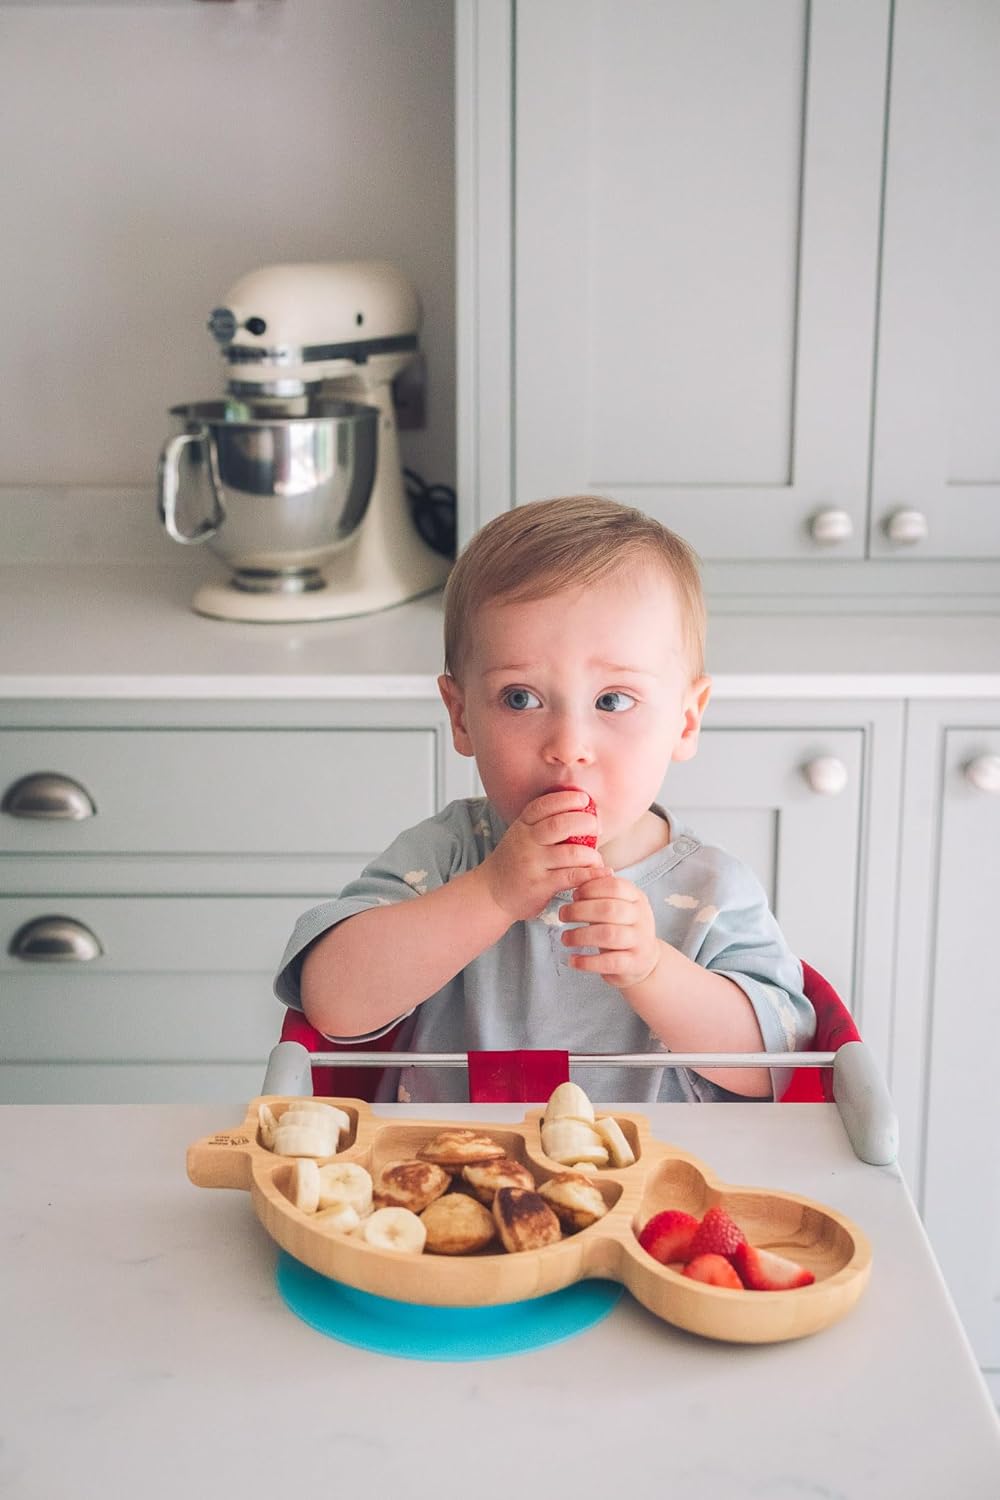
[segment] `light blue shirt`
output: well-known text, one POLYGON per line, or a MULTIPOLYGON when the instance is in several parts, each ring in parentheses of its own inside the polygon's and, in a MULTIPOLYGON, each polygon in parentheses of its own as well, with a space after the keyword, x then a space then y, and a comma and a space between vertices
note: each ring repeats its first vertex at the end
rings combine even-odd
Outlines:
MULTIPOLYGON (((668 1050, 618 992, 600 977, 570 968, 557 909, 569 898, 562 892, 537 918, 515 922, 507 933, 434 994, 408 1012, 395 1047, 410 1051, 439 1052, 533 1048, 585 1053, 664 1053, 668 1050)), ((653 912, 658 936, 695 962, 736 982, 752 1003, 767 1052, 807 1048, 815 1032, 815 1014, 804 995, 801 963, 791 952, 767 904, 763 888, 748 867, 718 847, 708 846, 659 806, 652 809, 669 823, 671 842, 635 865, 614 872, 644 891, 653 912)), ((486 798, 461 799, 401 835, 334 899, 309 910, 297 922, 275 982, 275 993, 285 1004, 300 1010, 299 973, 305 949, 337 923, 372 907, 412 900, 482 863, 507 828, 486 798)), ((728 1100, 738 1097, 687 1068, 582 1068, 573 1076, 593 1099, 605 1102, 728 1100)), ((381 1099, 431 1102, 467 1100, 466 1073, 461 1069, 410 1068, 388 1072, 379 1093, 381 1099)), ((373 1043, 402 1017, 364 1035, 373 1043)), ((776 1098, 784 1085, 784 1074, 771 1073, 776 1098)))

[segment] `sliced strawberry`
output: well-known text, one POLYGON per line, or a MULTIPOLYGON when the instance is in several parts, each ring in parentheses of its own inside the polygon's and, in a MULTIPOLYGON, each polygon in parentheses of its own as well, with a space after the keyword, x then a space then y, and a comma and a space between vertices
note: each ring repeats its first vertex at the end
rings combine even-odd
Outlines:
POLYGON ((713 1254, 730 1258, 739 1246, 745 1243, 745 1237, 742 1231, 721 1206, 716 1206, 709 1209, 702 1218, 700 1226, 690 1248, 691 1258, 704 1254, 713 1254))
POLYGON ((732 1261, 746 1289, 761 1291, 777 1291, 798 1288, 813 1284, 815 1280, 814 1274, 789 1258, 742 1243, 732 1255, 732 1261))
POLYGON ((724 1256, 712 1253, 704 1253, 693 1258, 684 1268, 682 1275, 709 1285, 743 1290, 743 1284, 735 1269, 724 1256))
POLYGON ((691 1242, 699 1226, 699 1220, 685 1212, 677 1210, 665 1210, 653 1216, 638 1234, 639 1244, 660 1264, 688 1261, 691 1242))
MULTIPOLYGON (((562 841, 561 844, 580 845, 596 849, 597 841, 596 833, 586 835, 573 835, 562 841)), ((562 785, 549 788, 550 791, 576 791, 581 792, 585 790, 572 785, 562 785)), ((581 810, 596 817, 596 805, 592 797, 588 794, 588 805, 581 810)))

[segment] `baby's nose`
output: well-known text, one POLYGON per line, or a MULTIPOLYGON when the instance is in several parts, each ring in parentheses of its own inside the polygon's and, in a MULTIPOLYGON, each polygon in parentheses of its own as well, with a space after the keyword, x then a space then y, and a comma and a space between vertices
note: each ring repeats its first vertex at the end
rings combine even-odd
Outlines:
POLYGON ((548 763, 569 766, 593 763, 594 753, 590 739, 581 723, 573 717, 568 715, 559 717, 553 724, 545 746, 544 754, 548 763))

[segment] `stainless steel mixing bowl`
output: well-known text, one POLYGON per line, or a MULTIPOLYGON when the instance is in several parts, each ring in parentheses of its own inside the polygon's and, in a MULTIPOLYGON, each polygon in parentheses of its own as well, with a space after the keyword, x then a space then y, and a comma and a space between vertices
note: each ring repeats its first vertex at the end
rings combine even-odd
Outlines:
POLYGON ((231 399, 175 406, 170 413, 177 431, 165 444, 159 460, 159 514, 170 537, 186 545, 204 543, 234 570, 233 585, 254 592, 299 592, 324 586, 320 566, 350 540, 366 513, 375 479, 379 414, 375 406, 311 397, 301 415, 272 415, 231 399))

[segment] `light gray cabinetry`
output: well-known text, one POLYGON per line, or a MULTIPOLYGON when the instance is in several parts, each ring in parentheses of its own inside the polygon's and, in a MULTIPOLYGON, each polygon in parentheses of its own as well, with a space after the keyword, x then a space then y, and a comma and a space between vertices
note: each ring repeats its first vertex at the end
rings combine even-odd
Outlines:
POLYGON ((1000 557, 1000 207, 1000 7, 992 0, 896 0, 893 34, 877 384, 875 404, 871 555, 907 558, 1000 557))
POLYGON ((705 5, 698 0, 464 0, 457 6, 459 461, 464 536, 510 505, 572 491, 602 491, 654 514, 690 539, 705 561, 710 591, 719 598, 856 597, 987 598, 1000 580, 1000 353, 1000 229, 993 186, 1000 174, 1000 12, 990 0, 766 0, 705 5))
POLYGON ((995 1393, 1000 1396, 1000 1112, 996 1079, 1000 1040, 1000 986, 995 958, 998 897, 1000 893, 1000 713, 994 704, 968 703, 915 705, 911 719, 907 763, 905 835, 903 848, 894 1090, 910 1149, 909 1175, 918 1185, 924 1221, 980 1363, 991 1374, 995 1393))
POLYGON ((284 1013, 270 991, 273 972, 297 914, 335 891, 402 829, 468 789, 464 766, 450 749, 443 707, 419 701, 394 703, 128 704, 5 704, 0 753, 5 808, 0 820, 0 1099, 21 1101, 118 1102, 232 1097, 256 1090, 284 1013), (56 816, 71 785, 73 808, 85 817, 56 816))
POLYGON ((821 550, 811 525, 822 512, 841 512, 838 557, 863 556, 888 11, 882 0, 708 6, 688 0, 655 0, 623 7, 612 0, 535 0, 517 7, 515 58, 514 359, 515 501, 595 489, 644 508, 684 534, 704 558, 789 558, 821 550))

